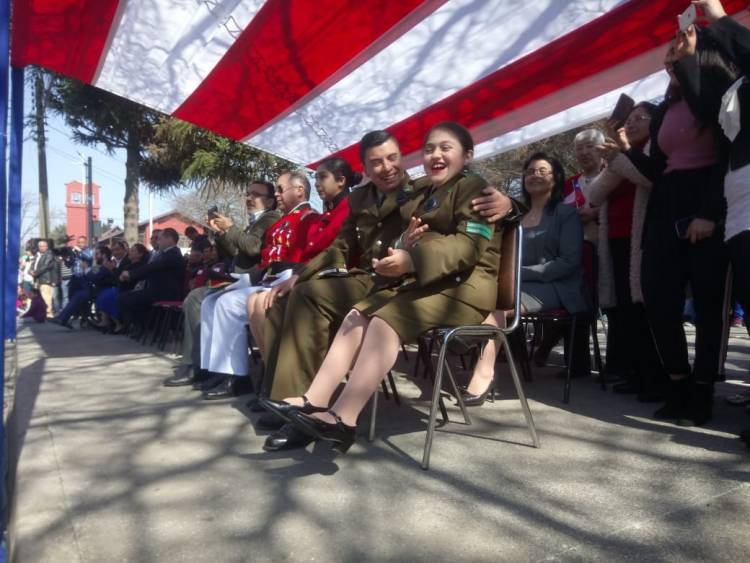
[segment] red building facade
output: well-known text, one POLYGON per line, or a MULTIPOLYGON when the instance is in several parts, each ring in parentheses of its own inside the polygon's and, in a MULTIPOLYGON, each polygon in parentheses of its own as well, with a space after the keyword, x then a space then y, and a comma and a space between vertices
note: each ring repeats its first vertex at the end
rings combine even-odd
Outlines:
MULTIPOLYGON (((89 236, 87 232, 87 199, 86 186, 78 181, 73 181, 66 184, 66 233, 74 238, 67 244, 70 246, 74 245, 77 237, 82 235, 89 236)), ((92 212, 94 224, 98 224, 100 217, 100 186, 94 183, 92 186, 92 212)), ((91 239, 95 233, 91 233, 91 239)))

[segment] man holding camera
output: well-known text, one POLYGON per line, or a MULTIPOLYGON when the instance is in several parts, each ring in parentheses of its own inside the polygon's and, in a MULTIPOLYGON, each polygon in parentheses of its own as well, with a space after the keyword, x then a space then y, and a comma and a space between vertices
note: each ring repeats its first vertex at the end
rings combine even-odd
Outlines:
MULTIPOLYGON (((237 273, 248 272, 260 262, 262 247, 266 230, 282 216, 276 209, 275 186, 269 182, 255 181, 246 188, 246 205, 249 221, 248 227, 243 230, 236 226, 230 218, 214 211, 208 219, 208 225, 216 234, 216 245, 222 255, 232 257, 233 271, 237 273)), ((165 381, 166 386, 192 385, 194 377, 193 368, 197 370, 200 366, 200 314, 201 304, 211 289, 207 286, 196 288, 189 293, 183 304, 184 322, 182 353, 182 362, 174 376, 165 381)))

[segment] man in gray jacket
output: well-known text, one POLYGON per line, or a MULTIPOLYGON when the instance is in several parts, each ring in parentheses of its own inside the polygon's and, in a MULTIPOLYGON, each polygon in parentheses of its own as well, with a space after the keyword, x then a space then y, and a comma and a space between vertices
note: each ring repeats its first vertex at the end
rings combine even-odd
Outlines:
MULTIPOLYGON (((260 260, 261 248, 263 244, 265 231, 282 216, 275 208, 274 185, 268 182, 255 181, 246 188, 246 204, 249 217, 249 226, 243 230, 233 224, 231 219, 220 214, 216 214, 208 220, 209 225, 216 234, 216 245, 225 256, 232 257, 234 273, 242 273, 250 271, 260 260)), ((210 291, 208 286, 193 289, 188 295, 183 303, 184 323, 181 364, 176 372, 163 383, 167 386, 180 386, 193 384, 196 372, 200 366, 200 316, 201 304, 210 291)))

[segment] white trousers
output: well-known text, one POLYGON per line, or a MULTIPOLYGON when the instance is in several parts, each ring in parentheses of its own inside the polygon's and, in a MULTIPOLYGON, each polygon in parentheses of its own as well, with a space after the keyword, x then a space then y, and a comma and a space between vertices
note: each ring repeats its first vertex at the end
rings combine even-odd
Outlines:
MULTIPOLYGON (((207 295, 201 305, 201 368, 211 372, 246 377, 249 373, 249 366, 247 333, 245 327, 248 323, 248 318, 246 304, 248 296, 253 293, 270 290, 266 286, 246 286, 244 287, 228 288, 224 291, 207 295)), ((273 285, 290 278, 291 270, 282 273, 273 285)))

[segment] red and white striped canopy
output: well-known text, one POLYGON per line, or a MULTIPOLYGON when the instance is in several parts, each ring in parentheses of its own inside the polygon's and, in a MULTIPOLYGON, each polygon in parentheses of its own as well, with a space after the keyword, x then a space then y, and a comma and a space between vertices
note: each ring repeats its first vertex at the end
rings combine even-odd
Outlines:
MULTIPOLYGON (((367 130, 387 128, 400 140, 408 165, 416 165, 423 135, 433 123, 447 118, 469 126, 478 144, 477 157, 500 152, 607 115, 623 90, 636 99, 651 99, 664 93, 667 75, 661 70, 664 47, 676 31, 676 17, 689 3, 683 0, 118 0, 14 0, 12 59, 14 65, 36 64, 86 82, 200 126, 302 164, 311 165, 336 152, 358 165, 357 142, 367 130)), ((747 23, 748 0, 724 0, 725 9, 747 23)))

